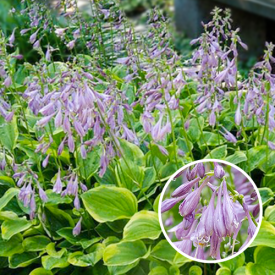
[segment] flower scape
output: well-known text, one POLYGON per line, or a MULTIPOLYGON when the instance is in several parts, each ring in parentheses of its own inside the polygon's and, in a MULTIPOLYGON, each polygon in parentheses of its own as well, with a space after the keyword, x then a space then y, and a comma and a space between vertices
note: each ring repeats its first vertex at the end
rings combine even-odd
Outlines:
POLYGON ((247 178, 238 170, 232 167, 226 169, 225 165, 210 162, 204 163, 202 162, 195 165, 192 170, 190 166, 185 170, 183 170, 173 178, 175 182, 178 177, 183 183, 171 192, 171 198, 164 200, 161 205, 161 213, 167 212, 174 207, 178 208, 178 212, 182 218, 181 222, 175 225, 173 213, 162 215, 166 228, 174 226, 167 231, 173 240, 174 235, 178 241, 173 243, 179 250, 188 255, 201 260, 214 259, 220 260, 222 258, 232 255, 240 250, 244 249, 254 235, 259 221, 259 202, 253 186, 247 178), (210 166, 214 166, 212 171, 210 166))
MULTIPOLYGON (((268 42, 262 56, 246 76, 241 72, 239 51, 247 48, 239 35, 239 28, 233 28, 230 11, 215 8, 212 13, 212 20, 203 24, 203 34, 191 42, 190 51, 182 56, 173 43, 178 37, 165 15, 169 15, 169 11, 156 8, 140 16, 139 24, 124 11, 119 0, 89 0, 83 11, 76 0, 39 1, 31 0, 0 0, 0 9, 0 248, 0 274, 25 275, 53 275, 73 274, 127 275, 234 274, 259 275, 275 273, 275 266, 271 261, 275 256, 275 208, 274 204, 275 178, 275 107, 275 78, 272 70, 274 45, 268 42), (249 248, 227 263, 205 264, 188 259, 172 247, 162 233, 158 218, 160 194, 167 181, 180 167, 203 158, 225 160, 237 165, 250 175, 256 183, 262 197, 264 216, 259 233, 249 248)), ((254 206, 245 185, 234 180, 235 188, 228 174, 214 179, 199 175, 200 171, 191 176, 190 181, 197 180, 187 193, 196 199, 199 212, 192 217, 189 204, 182 204, 182 218, 188 216, 190 224, 200 223, 200 231, 192 240, 196 257, 210 257, 210 246, 214 259, 223 258, 239 250, 244 243, 240 236, 252 237, 255 228, 249 217, 254 206), (203 219, 210 210, 212 194, 215 209, 219 209, 218 215, 225 218, 223 210, 230 213, 230 222, 218 228, 213 227, 213 232, 203 232, 206 223, 203 219), (234 240, 237 225, 242 227, 234 240), (201 195, 206 201, 200 201, 201 195), (212 241, 215 245, 207 246, 212 241)), ((171 201, 179 200, 181 196, 174 196, 171 201)), ((178 207, 170 209, 178 212, 178 207)))

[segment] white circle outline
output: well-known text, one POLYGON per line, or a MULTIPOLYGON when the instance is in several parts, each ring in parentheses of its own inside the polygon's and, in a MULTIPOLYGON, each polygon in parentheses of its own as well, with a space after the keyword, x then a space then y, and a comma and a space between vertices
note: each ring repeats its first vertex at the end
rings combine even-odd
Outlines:
POLYGON ((234 258, 239 255, 243 252, 249 247, 256 237, 260 229, 263 214, 262 203, 261 197, 258 189, 256 185, 250 176, 244 171, 239 167, 234 164, 231 163, 223 160, 215 159, 204 159, 202 160, 194 161, 190 163, 185 165, 181 168, 176 171, 169 179, 165 185, 161 193, 159 201, 158 210, 159 221, 161 228, 162 231, 166 239, 175 250, 185 257, 192 260, 193 261, 204 263, 218 263, 222 262, 227 261, 234 258), (245 247, 241 250, 237 252, 233 255, 229 256, 224 259, 218 260, 204 260, 198 259, 184 253, 175 246, 168 236, 165 230, 162 220, 161 206, 163 198, 164 195, 170 183, 178 173, 193 165, 202 162, 216 162, 225 164, 235 168, 236 169, 242 173, 249 181, 253 186, 255 191, 256 191, 259 201, 260 208, 259 213, 259 220, 258 225, 254 234, 254 235, 245 247))

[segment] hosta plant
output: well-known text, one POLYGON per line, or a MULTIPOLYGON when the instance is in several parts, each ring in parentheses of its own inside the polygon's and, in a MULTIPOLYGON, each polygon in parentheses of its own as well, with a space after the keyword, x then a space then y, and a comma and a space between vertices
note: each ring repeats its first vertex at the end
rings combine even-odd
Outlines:
POLYGON ((274 77, 271 69, 273 44, 268 44, 262 61, 256 64, 246 80, 238 72, 238 48, 245 46, 238 35, 238 31, 231 28, 230 13, 214 9, 212 21, 204 25, 205 33, 191 44, 199 45, 194 50, 192 60, 186 60, 175 52, 165 18, 157 9, 149 13, 146 28, 138 28, 124 16, 118 3, 110 1, 90 1, 89 15, 81 12, 77 1, 57 1, 46 4, 42 1, 22 0, 19 5, 9 10, 17 22, 23 22, 6 34, 0 34, 0 197, 0 265, 1 273, 14 274, 149 274, 209 274, 217 272, 217 266, 191 262, 173 249, 161 233, 157 215, 159 195, 168 178, 179 168, 193 160, 208 158, 224 159, 238 165, 250 174, 260 189, 265 215, 260 231, 253 245, 259 247, 250 249, 223 269, 231 273, 245 263, 242 269, 253 274, 258 270, 274 271, 273 266, 267 264, 274 253, 273 201, 275 156, 274 151, 274 77), (22 47, 22 40, 28 47, 22 47))

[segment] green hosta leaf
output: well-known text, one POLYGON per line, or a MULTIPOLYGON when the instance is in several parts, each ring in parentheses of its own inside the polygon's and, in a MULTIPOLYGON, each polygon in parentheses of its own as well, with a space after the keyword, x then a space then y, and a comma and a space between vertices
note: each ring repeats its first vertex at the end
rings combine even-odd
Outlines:
POLYGON ((63 204, 68 204, 72 202, 73 201, 71 197, 67 196, 59 196, 61 195, 54 192, 50 189, 49 188, 46 192, 48 199, 46 203, 48 205, 54 205, 63 204))
POLYGON ((174 264, 180 266, 184 265, 186 262, 190 262, 191 260, 183 256, 179 253, 169 244, 167 240, 161 240, 153 249, 151 253, 151 256, 159 260, 166 261, 170 263, 170 264, 174 264))
POLYGON ((2 210, 11 200, 11 199, 19 193, 19 189, 13 188, 9 188, 6 192, 0 199, 0 210, 2 210))
POLYGON ((103 255, 104 247, 102 244, 97 244, 92 247, 92 253, 90 250, 90 253, 86 254, 82 254, 84 253, 79 251, 69 254, 68 261, 71 264, 75 266, 85 267, 90 266, 94 266, 97 262, 101 260, 103 255))
POLYGON ((231 275, 231 272, 229 268, 225 267, 222 267, 217 270, 216 275, 231 275))
POLYGON ((190 121, 190 123, 189 127, 187 131, 188 136, 192 142, 195 142, 199 140, 201 136, 200 128, 203 129, 204 125, 204 120, 202 116, 201 115, 198 119, 198 121, 196 118, 192 118, 190 121), (199 122, 199 126, 198 124, 199 122))
POLYGON ((265 211, 265 215, 264 215, 266 220, 273 224, 275 224, 275 205, 271 206, 268 206, 265 211))
POLYGON ((100 166, 100 154, 101 148, 99 147, 95 147, 92 151, 88 152, 87 155, 86 159, 83 160, 79 151, 76 153, 78 154, 77 161, 81 176, 85 179, 87 180, 91 178, 98 170, 100 166))
POLYGON ((151 157, 153 158, 157 157, 163 164, 167 161, 168 157, 169 156, 165 155, 162 153, 157 145, 151 143, 150 145, 149 143, 150 154, 151 152, 151 157))
POLYGON ((202 270, 199 266, 195 265, 191 267, 190 267, 189 271, 189 275, 202 275, 202 270))
POLYGON ((30 252, 25 252, 21 254, 15 254, 10 257, 9 258, 9 266, 10 268, 14 268, 25 267, 31 264, 36 261, 39 257, 36 253, 30 252))
POLYGON ((178 266, 174 265, 172 266, 170 266, 169 271, 169 275, 180 275, 180 270, 178 266))
POLYGON ((221 146, 217 148, 216 148, 210 152, 209 153, 208 155, 203 158, 206 159, 224 159, 226 157, 227 153, 227 145, 222 145, 224 146, 221 146))
POLYGON ((168 163, 161 167, 161 169, 159 171, 160 176, 162 180, 166 180, 174 173, 175 173, 178 169, 175 163, 168 162, 168 163))
POLYGON ((142 188, 147 190, 151 185, 155 183, 156 179, 156 172, 154 168, 155 167, 147 167, 149 168, 145 168, 144 173, 144 178, 142 186, 142 188))
POLYGON ((46 205, 44 209, 44 212, 46 216, 46 226, 51 230, 52 234, 57 235, 56 232, 57 231, 62 228, 65 227, 74 227, 75 225, 75 223, 70 214, 62 210, 57 208, 56 206, 46 205))
POLYGON ((257 167, 265 160, 266 154, 266 145, 261 145, 263 146, 259 146, 251 148, 248 152, 249 166, 249 170, 247 166, 247 168, 246 171, 249 172, 253 170, 257 167))
POLYGON ((64 268, 68 266, 69 266, 68 257, 69 256, 65 255, 61 257, 47 256, 43 256, 41 259, 43 267, 47 270, 52 270, 54 268, 64 268))
POLYGON ((138 261, 139 259, 148 257, 149 253, 150 253, 147 249, 145 245, 142 241, 138 240, 139 241, 129 242, 122 242, 114 244, 109 245, 105 250, 103 255, 103 259, 106 265, 111 266, 116 266, 132 264, 138 261))
POLYGON ((5 176, 0 176, 0 185, 5 185, 9 187, 13 187, 15 186, 15 182, 14 181, 11 177, 5 176))
POLYGON ((246 268, 247 270, 245 274, 252 275, 264 275, 262 274, 274 275, 275 273, 275 260, 274 262, 275 254, 275 250, 274 248, 266 247, 262 247, 260 246, 255 249, 254 254, 254 262, 256 263, 248 263, 246 268))
POLYGON ((52 241, 47 237, 42 235, 39 235, 35 236, 29 237, 25 239, 24 240, 22 244, 24 248, 24 250, 30 252, 41 251, 47 248, 45 247, 52 241))
POLYGON ((223 144, 225 142, 224 138, 220 135, 215 133, 209 132, 203 132, 203 136, 201 136, 199 141, 198 142, 199 147, 205 147, 207 143, 208 146, 217 146, 223 144))
POLYGON ((16 219, 18 218, 17 214, 13 213, 15 212, 9 211, 0 211, 0 220, 11 220, 16 219))
POLYGON ((61 228, 61 229, 57 231, 57 234, 65 239, 72 244, 76 245, 80 245, 85 249, 87 248, 93 244, 100 241, 103 238, 99 237, 95 237, 91 236, 85 232, 81 232, 78 236, 74 236, 72 232, 73 228, 61 228))
POLYGON ((154 267, 149 273, 148 275, 169 275, 169 274, 166 268, 162 266, 157 266, 159 267, 154 267))
POLYGON ((275 189, 275 173, 270 173, 272 174, 265 174, 265 175, 262 181, 262 187, 266 187, 270 188, 274 193, 275 189))
POLYGON ((143 152, 142 152, 138 146, 125 140, 121 139, 119 141, 120 143, 123 155, 123 159, 130 160, 139 166, 145 166, 145 160, 143 152))
POLYGON ((262 221, 260 229, 256 237, 253 242, 250 246, 258 246, 260 245, 267 246, 275 248, 275 227, 270 223, 266 221, 262 221))
POLYGON ((1 228, 2 233, 2 237, 4 240, 8 240, 13 236, 31 227, 32 225, 33 224, 29 221, 24 217, 25 218, 19 218, 12 220, 5 220, 2 225, 1 228))
POLYGON ((229 162, 234 164, 238 164, 242 162, 247 161, 247 157, 245 153, 242 151, 237 151, 232 155, 228 156, 225 160, 229 162))
POLYGON ((193 143, 188 140, 187 139, 187 142, 185 138, 178 138, 177 141, 178 147, 186 154, 190 153, 191 150, 192 152, 193 147, 193 143))
POLYGON ((273 192, 270 188, 265 187, 263 188, 259 188, 259 190, 261 197, 263 206, 265 206, 269 205, 271 201, 272 201, 274 197, 274 193, 273 192))
POLYGON ((246 266, 243 266, 238 268, 234 271, 233 275, 242 275, 247 274, 246 271, 246 266))
POLYGON ((1 115, 0 120, 0 141, 3 146, 7 149, 11 151, 15 148, 17 139, 18 137, 18 130, 17 126, 16 117, 14 116, 13 120, 10 122, 6 122, 4 118, 1 115))
POLYGON ((155 200, 153 206, 154 211, 158 213, 159 202, 160 196, 162 194, 159 194, 155 200))
POLYGON ((157 239, 161 233, 161 230, 158 219, 158 215, 156 212, 148 211, 140 211, 134 215, 126 225, 124 229, 123 237, 125 240, 132 241, 146 238, 153 239, 157 239))
POLYGON ((136 263, 126 265, 124 266, 108 266, 108 268, 110 275, 123 275, 127 273, 128 271, 132 269, 139 264, 139 261, 134 262, 136 263))
POLYGON ((245 262, 245 257, 244 253, 241 253, 241 254, 232 259, 229 260, 224 262, 219 263, 220 266, 222 267, 226 267, 230 269, 232 271, 233 271, 239 267, 243 266, 245 262))
POLYGON ((52 275, 54 274, 50 271, 43 268, 37 268, 32 271, 31 272, 29 275, 52 275))
POLYGON ((135 192, 139 190, 142 186, 144 179, 144 167, 140 166, 136 164, 132 161, 131 160, 127 160, 127 165, 126 162, 122 159, 120 159, 116 166, 115 171, 116 177, 118 184, 120 187, 124 187, 128 189, 133 192, 135 192))
POLYGON ((0 257, 7 257, 12 256, 12 255, 17 253, 21 253, 24 251, 22 245, 22 236, 19 234, 18 234, 14 236, 7 241, 2 239, 0 235, 0 257))
POLYGON ((120 219, 126 219, 130 217, 137 212, 137 200, 135 196, 128 189, 116 187, 99 186, 90 190, 86 192, 81 196, 86 209, 89 213, 96 221, 101 222, 114 221, 120 219))

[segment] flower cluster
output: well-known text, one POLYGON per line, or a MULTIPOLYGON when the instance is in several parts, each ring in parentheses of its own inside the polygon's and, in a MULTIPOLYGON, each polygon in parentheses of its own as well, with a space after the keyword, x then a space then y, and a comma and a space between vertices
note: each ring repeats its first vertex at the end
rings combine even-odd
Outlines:
MULTIPOLYGON (((182 171, 179 176, 185 182, 171 192, 171 198, 167 199, 162 202, 161 209, 162 213, 167 212, 180 202, 179 211, 182 221, 168 230, 169 233, 173 232, 178 241, 174 242, 175 246, 184 253, 198 259, 206 260, 211 258, 219 260, 235 253, 244 248, 254 235, 258 224, 259 205, 257 196, 251 183, 245 177, 242 173, 235 169, 225 172, 226 167, 221 164, 214 163, 214 169, 210 169, 213 163, 197 163, 193 168, 182 171)), ((169 236, 173 239, 173 235, 169 236)))

